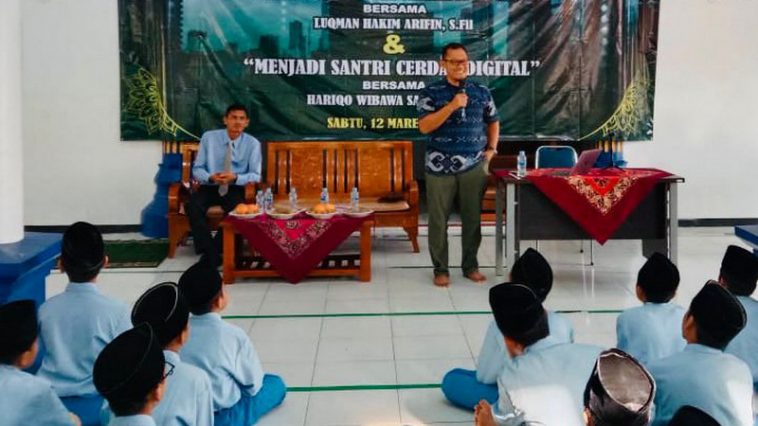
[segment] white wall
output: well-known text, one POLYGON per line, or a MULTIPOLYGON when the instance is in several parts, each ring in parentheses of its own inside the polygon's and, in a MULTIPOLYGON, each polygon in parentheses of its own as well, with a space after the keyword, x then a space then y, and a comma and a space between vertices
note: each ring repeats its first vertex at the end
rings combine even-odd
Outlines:
POLYGON ((152 181, 161 158, 161 144, 157 142, 121 142, 119 126, 119 58, 117 0, 22 0, 23 101, 25 225, 66 225, 78 220, 86 220, 96 224, 139 224, 141 210, 149 203, 155 191, 155 185, 152 181))
MULTIPOLYGON (((83 219, 98 224, 139 224, 141 209, 149 202, 156 188, 152 180, 162 151, 159 142, 119 142, 119 76, 117 2, 113 0, 26 0, 22 1, 23 27, 23 77, 25 225, 60 225, 83 219)), ((758 0, 664 0, 661 13, 655 119, 655 140, 651 143, 627 143, 625 156, 632 166, 655 166, 680 174, 687 179, 680 192, 680 217, 685 218, 725 218, 758 217, 758 199, 751 191, 758 180, 758 107, 753 100, 758 99, 758 48, 758 0)))
POLYGON ((660 19, 654 138, 653 143, 625 143, 625 157, 632 166, 655 166, 683 176, 687 180, 680 188, 680 218, 758 218, 758 198, 755 194, 758 181, 758 47, 758 0, 663 0, 660 19))

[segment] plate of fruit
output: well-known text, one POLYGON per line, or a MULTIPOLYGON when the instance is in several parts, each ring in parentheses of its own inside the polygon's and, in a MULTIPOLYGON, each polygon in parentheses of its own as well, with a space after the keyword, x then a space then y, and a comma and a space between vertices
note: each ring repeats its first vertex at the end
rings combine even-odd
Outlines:
POLYGON ((338 214, 335 204, 321 203, 315 205, 310 209, 306 211, 308 215, 317 219, 329 219, 333 217, 338 214))
POLYGON ((248 219, 256 217, 262 214, 258 205, 254 204, 249 204, 239 203, 235 208, 230 214, 230 215, 235 217, 248 219))
POLYGON ((266 212, 269 216, 275 219, 279 219, 286 220, 291 219, 303 210, 293 209, 289 207, 276 207, 266 212))

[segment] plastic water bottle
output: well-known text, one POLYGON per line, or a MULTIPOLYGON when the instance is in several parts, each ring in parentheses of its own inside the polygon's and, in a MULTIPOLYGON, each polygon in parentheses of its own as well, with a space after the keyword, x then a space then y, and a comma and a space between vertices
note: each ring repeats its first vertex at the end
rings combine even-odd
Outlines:
POLYGON ((359 210, 359 192, 357 187, 353 187, 353 188, 350 195, 350 199, 351 211, 356 212, 360 211, 359 210))
POLYGON ((297 201, 298 203, 296 190, 293 186, 290 190, 289 195, 289 200, 290 206, 293 211, 298 209, 297 208, 297 201))
POLYGON ((265 193, 265 197, 264 201, 265 205, 265 209, 266 211, 270 211, 273 207, 273 195, 271 189, 272 188, 267 188, 265 193))
POLYGON ((264 208, 264 197, 263 192, 262 190, 258 190, 256 194, 256 204, 262 211, 264 208))
POLYGON ((320 199, 320 203, 323 204, 328 204, 329 202, 329 194, 328 189, 327 187, 323 187, 321 192, 320 199))
POLYGON ((527 162, 527 158, 525 153, 523 150, 519 152, 517 159, 517 175, 520 179, 526 175, 527 162))

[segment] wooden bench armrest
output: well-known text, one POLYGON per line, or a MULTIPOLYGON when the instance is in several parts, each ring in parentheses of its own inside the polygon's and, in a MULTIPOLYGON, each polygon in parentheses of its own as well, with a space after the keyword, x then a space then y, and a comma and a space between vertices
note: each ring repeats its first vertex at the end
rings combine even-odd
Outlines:
POLYGON ((409 182, 406 191, 406 200, 411 207, 418 206, 419 198, 419 188, 417 180, 413 180, 409 182))
POLYGON ((178 214, 180 211, 181 205, 186 197, 187 192, 182 183, 180 182, 171 183, 168 189, 168 212, 169 214, 173 213, 178 214))

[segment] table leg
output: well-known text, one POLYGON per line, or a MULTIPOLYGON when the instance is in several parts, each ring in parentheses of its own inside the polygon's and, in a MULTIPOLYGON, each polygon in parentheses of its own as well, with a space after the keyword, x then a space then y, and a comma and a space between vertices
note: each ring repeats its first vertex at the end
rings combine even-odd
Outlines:
POLYGON ((496 276, 500 276, 504 275, 504 264, 503 260, 504 256, 503 251, 503 214, 504 192, 504 185, 501 179, 498 179, 496 188, 495 209, 495 247, 496 255, 495 262, 496 276))
POLYGON ((372 242, 371 229, 373 225, 373 221, 364 221, 361 227, 360 234, 360 261, 359 280, 363 282, 367 282, 371 280, 371 260, 372 242))
POLYGON ((235 278, 234 266, 236 254, 235 235, 233 227, 229 224, 221 222, 221 232, 223 232, 223 246, 222 269, 223 282, 226 284, 231 284, 235 282, 236 276, 235 278))
POLYGON ((516 202, 515 193, 516 187, 514 184, 508 183, 506 186, 506 212, 505 221, 506 227, 504 241, 505 239, 505 257, 508 262, 512 264, 516 258, 518 248, 517 247, 516 222, 516 202))
POLYGON ((678 186, 676 182, 673 182, 668 185, 669 189, 669 219, 668 223, 669 229, 668 235, 669 241, 669 258, 674 264, 678 264, 678 186))

